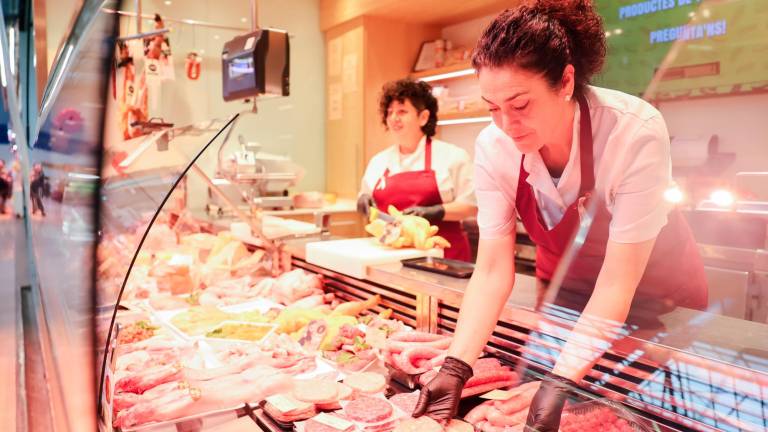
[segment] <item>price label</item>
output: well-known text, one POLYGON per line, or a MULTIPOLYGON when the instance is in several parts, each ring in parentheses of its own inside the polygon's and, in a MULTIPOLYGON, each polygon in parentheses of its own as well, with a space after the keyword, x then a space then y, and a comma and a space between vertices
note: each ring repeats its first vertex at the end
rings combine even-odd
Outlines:
POLYGON ((337 429, 341 431, 345 431, 353 426, 353 423, 347 420, 331 415, 325 413, 321 413, 314 417, 313 420, 330 427, 337 429))
POLYGON ((292 398, 281 394, 266 397, 266 401, 282 412, 285 413, 296 410, 301 408, 298 402, 292 398))
POLYGON ((500 390, 494 390, 480 396, 481 398, 489 400, 497 400, 502 401, 510 399, 513 395, 513 393, 508 391, 500 390))

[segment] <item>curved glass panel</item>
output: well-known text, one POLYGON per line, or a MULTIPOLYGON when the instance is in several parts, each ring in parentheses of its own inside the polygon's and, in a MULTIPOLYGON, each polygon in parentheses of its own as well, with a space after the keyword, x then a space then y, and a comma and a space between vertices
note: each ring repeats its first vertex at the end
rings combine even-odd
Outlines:
POLYGON ((40 130, 31 148, 27 162, 29 171, 28 188, 30 205, 28 209, 29 243, 33 260, 30 265, 39 293, 41 311, 48 330, 42 343, 51 356, 46 372, 50 390, 52 417, 57 428, 82 431, 96 430, 96 351, 94 347, 94 267, 98 230, 98 185, 104 114, 103 109, 108 81, 110 60, 109 46, 115 35, 117 23, 113 16, 98 12, 104 2, 86 1, 68 41, 70 50, 78 55, 59 59, 51 83, 57 91, 47 91, 43 116, 39 121, 40 130))

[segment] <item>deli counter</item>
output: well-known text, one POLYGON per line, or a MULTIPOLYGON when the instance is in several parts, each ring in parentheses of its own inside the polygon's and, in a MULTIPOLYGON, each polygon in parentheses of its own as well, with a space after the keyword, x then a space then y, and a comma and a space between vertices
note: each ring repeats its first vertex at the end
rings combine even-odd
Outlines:
MULTIPOLYGON (((88 3, 79 14, 44 91, 37 141, 18 150, 25 167, 39 165, 60 192, 44 197, 45 209, 24 219, 23 237, 32 273, 22 328, 38 330, 41 364, 23 377, 47 393, 19 401, 28 411, 20 415, 56 430, 169 432, 174 431, 363 431, 442 430, 442 426, 410 418, 422 387, 440 368, 452 339, 468 279, 410 268, 401 261, 441 251, 386 248, 364 231, 368 221, 357 214, 351 196, 295 192, 305 174, 297 155, 274 154, 260 147, 245 130, 255 115, 252 109, 229 105, 231 114, 183 125, 127 119, 129 112, 116 92, 115 42, 158 35, 122 35, 128 15, 118 12, 122 2, 108 1, 98 5, 88 3), (364 261, 362 248, 375 248, 380 257, 364 261), (351 244, 332 257, 326 250, 338 244, 351 244), (139 125, 148 132, 128 136, 139 125)), ((579 385, 572 386, 559 430, 708 431, 768 431, 768 334, 762 285, 754 275, 764 268, 762 238, 736 244, 700 244, 706 265, 744 282, 735 296, 731 278, 715 276, 709 282, 717 300, 703 311, 677 307, 651 311, 650 326, 627 324, 611 331, 604 351, 584 343, 581 351, 597 358, 579 385)), ((548 375, 580 315, 579 310, 541 299, 533 272, 535 251, 520 227, 516 285, 465 389, 457 417, 446 431, 522 431, 533 395, 548 375)), ((233 43, 223 60, 231 73, 247 70, 237 56, 252 54, 241 29, 230 29, 233 43)), ((287 76, 278 74, 276 91, 287 93, 287 76)), ((288 42, 289 36, 270 30, 270 35, 288 42)))

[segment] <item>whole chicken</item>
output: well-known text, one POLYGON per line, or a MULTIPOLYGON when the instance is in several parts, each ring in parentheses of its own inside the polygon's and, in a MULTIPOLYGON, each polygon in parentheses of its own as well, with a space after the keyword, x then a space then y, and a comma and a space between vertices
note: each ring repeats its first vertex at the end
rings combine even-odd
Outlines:
POLYGON ((448 248, 452 245, 444 238, 436 235, 439 228, 430 224, 427 220, 421 217, 410 215, 406 215, 390 205, 387 213, 395 220, 388 222, 379 218, 379 210, 374 207, 370 209, 369 223, 365 228, 366 232, 377 238, 384 245, 395 248, 403 248, 414 247, 421 250, 426 250, 434 248, 448 248))

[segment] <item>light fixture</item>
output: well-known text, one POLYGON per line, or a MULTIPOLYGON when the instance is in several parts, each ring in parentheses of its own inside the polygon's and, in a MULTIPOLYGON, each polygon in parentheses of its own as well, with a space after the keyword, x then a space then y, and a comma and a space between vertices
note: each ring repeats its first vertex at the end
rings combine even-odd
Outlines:
POLYGON ((240 21, 244 23, 246 23, 247 22, 247 18, 245 17, 241 17, 240 21))
POLYGON ((623 29, 619 28, 618 28, 613 31, 613 33, 616 35, 621 35, 623 33, 623 29))
POLYGON ((457 125, 462 124, 483 123, 492 121, 492 118, 489 116, 485 117, 475 117, 459 119, 439 120, 437 123, 438 126, 457 125))
POLYGON ((428 82, 446 79, 459 77, 471 75, 475 73, 475 68, 469 68, 467 69, 457 71, 434 75, 419 78, 420 81, 428 82))
POLYGON ((710 10, 706 8, 704 9, 702 9, 702 14, 705 18, 709 18, 711 14, 710 10))
POLYGON ((2 43, 0 43, 0 83, 1 83, 3 87, 7 87, 7 81, 5 67, 3 47, 2 43))
POLYGON ((10 71, 11 75, 15 75, 15 45, 16 45, 15 38, 15 30, 12 26, 9 29, 9 51, 10 53, 9 57, 10 71))
POLYGON ((664 192, 664 199, 669 202, 675 204, 681 203, 685 197, 681 189, 677 186, 673 186, 669 188, 664 192))
POLYGON ((172 1, 170 0, 165 0, 164 3, 166 6, 170 6, 172 3, 172 1))
POLYGON ((214 34, 213 39, 217 40, 219 39, 219 35, 215 35, 214 34))
POLYGON ((735 202, 735 197, 733 193, 727 190, 723 189, 718 189, 713 191, 710 195, 710 200, 716 205, 720 207, 731 207, 735 202))

